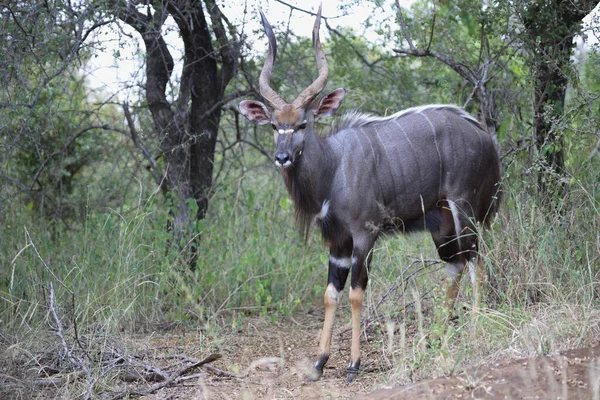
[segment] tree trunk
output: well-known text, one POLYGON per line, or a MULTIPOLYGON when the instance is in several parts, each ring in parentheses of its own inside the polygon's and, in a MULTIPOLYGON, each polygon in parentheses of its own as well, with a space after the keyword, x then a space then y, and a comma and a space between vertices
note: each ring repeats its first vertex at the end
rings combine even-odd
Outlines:
POLYGON ((523 4, 521 12, 526 30, 525 40, 528 45, 532 62, 534 81, 534 118, 533 131, 535 148, 543 164, 537 178, 540 192, 551 195, 556 189, 561 191, 561 180, 553 179, 563 173, 565 162, 561 129, 557 124, 564 113, 565 98, 570 70, 570 59, 574 45, 574 37, 580 32, 582 19, 594 8, 595 2, 590 1, 532 0, 523 4))
POLYGON ((239 46, 235 32, 230 28, 228 35, 222 25, 224 18, 213 0, 191 2, 171 1, 152 3, 153 13, 144 14, 137 10, 131 1, 126 3, 113 0, 113 5, 119 18, 137 30, 142 36, 146 49, 146 97, 156 130, 161 138, 161 151, 167 165, 166 186, 172 202, 170 228, 173 235, 172 240, 193 271, 196 265, 196 252, 198 237, 195 227, 197 220, 205 217, 212 180, 214 155, 225 89, 235 72, 239 55, 239 46), (167 16, 172 16, 180 31, 184 49, 184 63, 177 100, 171 104, 167 99, 167 85, 174 67, 173 59, 162 36, 161 27, 167 16), (195 201, 198 210, 195 216, 190 207, 189 200, 195 201), (205 16, 204 5, 212 22, 210 29, 205 16), (219 47, 216 51, 213 45, 215 40, 219 47))
POLYGON ((534 125, 533 125, 536 150, 541 157, 548 172, 542 169, 539 173, 537 179, 540 192, 547 193, 550 188, 549 181, 552 175, 546 172, 555 173, 559 176, 564 169, 563 139, 556 124, 564 112, 564 105, 568 81, 561 69, 552 69, 546 63, 539 65, 535 73, 534 116, 534 125))

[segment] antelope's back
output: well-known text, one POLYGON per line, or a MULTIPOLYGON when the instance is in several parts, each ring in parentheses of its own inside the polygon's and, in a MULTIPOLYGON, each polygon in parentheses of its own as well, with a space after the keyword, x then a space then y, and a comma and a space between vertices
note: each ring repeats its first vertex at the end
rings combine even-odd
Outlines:
POLYGON ((484 224, 497 209, 499 198, 500 164, 497 149, 492 139, 475 118, 456 106, 426 106, 407 110, 385 118, 354 114, 329 140, 332 147, 338 154, 340 160, 335 182, 336 190, 347 200, 359 193, 362 212, 379 213, 384 219, 390 216, 407 220, 418 218, 423 212, 436 206, 442 198, 452 200, 471 217, 484 224))

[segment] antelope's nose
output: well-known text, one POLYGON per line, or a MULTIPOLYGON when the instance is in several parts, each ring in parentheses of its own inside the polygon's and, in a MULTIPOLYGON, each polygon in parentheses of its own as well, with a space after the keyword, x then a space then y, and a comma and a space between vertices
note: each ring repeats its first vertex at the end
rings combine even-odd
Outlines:
POLYGON ((286 166, 290 164, 290 160, 289 155, 287 152, 278 152, 275 156, 275 160, 277 165, 280 166, 286 166))

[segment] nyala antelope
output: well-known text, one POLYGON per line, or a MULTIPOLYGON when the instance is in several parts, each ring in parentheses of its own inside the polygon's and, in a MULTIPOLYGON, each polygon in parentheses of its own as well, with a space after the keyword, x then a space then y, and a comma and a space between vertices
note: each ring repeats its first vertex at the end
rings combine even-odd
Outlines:
POLYGON ((319 75, 292 103, 288 103, 269 86, 276 53, 276 40, 270 25, 261 12, 262 23, 270 44, 259 80, 259 90, 266 103, 249 100, 241 101, 239 111, 251 122, 258 125, 270 124, 273 129, 275 144, 275 163, 280 169, 289 195, 294 202, 296 218, 302 230, 307 233, 313 223, 318 226, 329 249, 327 288, 324 295, 325 317, 312 379, 319 379, 330 354, 333 326, 340 295, 351 271, 349 299, 352 315, 351 357, 348 369, 348 381, 352 381, 359 371, 361 306, 367 285, 372 249, 379 236, 393 232, 430 231, 440 257, 446 264, 446 271, 450 279, 446 292, 447 306, 453 308, 463 270, 467 267, 475 284, 483 266, 482 258, 478 256, 477 225, 486 226, 498 208, 499 198, 500 166, 499 157, 493 140, 476 119, 459 107, 451 105, 428 105, 408 109, 386 117, 381 117, 355 112, 347 113, 325 138, 316 135, 313 127, 314 119, 334 114, 344 98, 345 89, 337 89, 316 101, 317 95, 327 86, 328 66, 319 36, 321 10, 319 7, 312 35, 319 75))

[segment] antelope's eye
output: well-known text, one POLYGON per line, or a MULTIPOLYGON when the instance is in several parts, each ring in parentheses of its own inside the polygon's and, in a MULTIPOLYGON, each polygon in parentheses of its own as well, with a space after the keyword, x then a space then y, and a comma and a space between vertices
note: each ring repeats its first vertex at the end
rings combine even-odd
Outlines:
POLYGON ((275 124, 271 124, 272 129, 276 130, 277 132, 278 129, 276 125, 275 124))
POLYGON ((298 129, 303 130, 306 128, 307 124, 306 122, 302 123, 298 128, 298 129))

